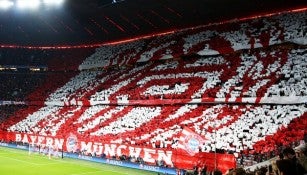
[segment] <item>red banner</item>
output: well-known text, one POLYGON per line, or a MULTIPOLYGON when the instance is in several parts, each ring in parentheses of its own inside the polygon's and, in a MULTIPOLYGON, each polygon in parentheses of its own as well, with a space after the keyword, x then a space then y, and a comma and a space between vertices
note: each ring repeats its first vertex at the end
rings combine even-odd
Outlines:
POLYGON ((196 166, 198 167, 202 167, 206 166, 209 171, 217 168, 224 172, 231 168, 236 168, 236 163, 234 155, 224 154, 206 153, 200 152, 196 152, 192 155, 185 150, 177 149, 157 149, 150 147, 139 146, 133 145, 116 144, 110 143, 104 143, 97 141, 87 141, 79 140, 75 135, 71 134, 68 135, 67 138, 60 138, 49 136, 40 136, 22 133, 4 132, 0 132, 0 140, 8 142, 28 143, 32 144, 45 145, 51 145, 69 152, 77 152, 81 153, 94 155, 99 156, 103 154, 107 157, 110 157, 124 155, 134 157, 136 158, 139 157, 143 159, 143 161, 149 164, 155 164, 157 160, 162 160, 164 164, 170 167, 175 167, 179 169, 192 169, 196 166))

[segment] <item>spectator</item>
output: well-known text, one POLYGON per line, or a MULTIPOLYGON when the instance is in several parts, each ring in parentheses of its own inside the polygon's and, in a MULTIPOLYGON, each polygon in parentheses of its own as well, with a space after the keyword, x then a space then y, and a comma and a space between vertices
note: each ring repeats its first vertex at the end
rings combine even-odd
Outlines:
POLYGON ((289 147, 288 147, 284 149, 283 152, 284 159, 282 160, 290 160, 279 163, 281 164, 280 165, 279 167, 277 163, 277 165, 279 170, 281 169, 283 170, 285 174, 291 173, 291 175, 304 175, 305 171, 305 170, 301 164, 299 162, 296 156, 295 150, 289 147), (288 165, 290 161, 291 165, 288 165), (285 168, 286 167, 288 168, 285 168))
POLYGON ((278 170, 278 175, 295 175, 297 174, 295 169, 295 165, 293 163, 290 159, 284 159, 282 160, 277 160, 276 163, 278 170))
POLYGON ((307 158, 306 153, 307 149, 306 148, 306 144, 302 144, 304 145, 301 145, 295 148, 296 156, 300 165, 304 168, 305 172, 307 172, 307 158))
POLYGON ((217 169, 218 170, 213 171, 212 175, 222 175, 222 172, 221 171, 217 169))

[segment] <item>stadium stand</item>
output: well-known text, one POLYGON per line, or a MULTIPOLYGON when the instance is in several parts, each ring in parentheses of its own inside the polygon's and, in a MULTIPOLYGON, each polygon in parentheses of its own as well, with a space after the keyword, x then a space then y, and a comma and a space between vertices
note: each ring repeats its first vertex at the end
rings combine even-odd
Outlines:
MULTIPOLYGON (((303 139, 306 134, 307 94, 307 36, 306 11, 241 22, 237 21, 231 24, 224 24, 187 30, 165 36, 161 36, 117 45, 105 46, 96 49, 95 53, 86 58, 81 55, 74 65, 70 59, 65 67, 61 67, 61 62, 53 62, 48 72, 29 74, 29 78, 13 73, 17 80, 3 76, 4 81, 13 83, 1 84, 1 99, 26 101, 28 108, 23 108, 14 114, 9 107, 3 113, 4 119, 0 126, 2 131, 57 137, 66 137, 72 132, 81 139, 158 148, 178 149, 181 131, 186 127, 190 128, 206 140, 200 147, 201 152, 211 152, 218 151, 245 154, 267 154, 275 151, 279 145, 288 146, 303 139), (72 71, 61 72, 64 68, 72 71), (32 86, 23 87, 25 83, 32 86)), ((72 58, 80 54, 75 53, 72 58)))

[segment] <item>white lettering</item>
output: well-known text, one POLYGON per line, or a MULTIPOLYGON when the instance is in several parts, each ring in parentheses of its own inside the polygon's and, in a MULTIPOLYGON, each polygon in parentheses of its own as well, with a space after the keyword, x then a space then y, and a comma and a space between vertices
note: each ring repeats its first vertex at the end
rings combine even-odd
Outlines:
POLYGON ((153 159, 151 154, 155 154, 156 152, 156 151, 152 149, 148 149, 144 148, 144 156, 143 160, 146 162, 155 163, 155 159, 153 159))
POLYGON ((22 139, 22 138, 21 134, 16 134, 15 138, 16 136, 15 140, 16 142, 20 142, 22 139))
POLYGON ((103 148, 102 143, 100 143, 94 142, 93 148, 93 152, 97 153, 95 154, 97 155, 101 155, 103 151, 103 148))
POLYGON ((0 141, 0 146, 10 146, 6 143, 1 143, 0 141))
POLYGON ((136 158, 140 156, 140 153, 142 149, 140 148, 129 147, 129 154, 131 157, 135 157, 136 158))
POLYGON ((28 138, 27 134, 26 136, 25 134, 22 141, 24 143, 29 143, 28 138))
POLYGON ((159 167, 151 166, 147 165, 143 165, 143 169, 152 171, 156 171, 159 170, 159 167))
POLYGON ((122 145, 118 146, 116 154, 119 156, 123 155, 122 154, 122 149, 127 149, 127 146, 125 145, 122 145))
POLYGON ((122 165, 122 161, 120 161, 108 159, 107 162, 107 163, 115 165, 122 165))
POLYGON ((56 137, 54 142, 56 142, 54 144, 56 148, 62 149, 64 144, 64 139, 58 139, 56 137))
POLYGON ((171 165, 172 165, 172 159, 171 161, 172 157, 172 152, 170 151, 166 151, 166 155, 165 152, 162 150, 158 150, 158 160, 163 160, 166 164, 171 165))
POLYGON ((86 145, 86 143, 82 141, 81 144, 81 151, 86 151, 88 153, 92 153, 92 142, 88 142, 86 145))
MULTIPOLYGON (((155 163, 155 159, 159 160, 163 160, 167 165, 172 165, 172 151, 168 151, 153 149, 133 147, 125 145, 105 144, 100 143, 96 142, 87 142, 81 141, 81 151, 86 151, 86 153, 93 153, 93 151, 97 154, 95 155, 100 155, 104 153, 108 156, 112 156, 116 155, 121 156, 123 153, 126 154, 128 150, 129 152, 127 156, 136 157, 134 158, 141 157, 142 157, 145 162, 151 163, 155 163), (144 151, 144 154, 141 154, 142 151, 144 151)), ((38 136, 22 134, 15 134, 15 138, 16 142, 23 142, 40 145, 42 144, 46 144, 48 146, 55 144, 54 145, 56 148, 63 149, 63 147, 65 139, 54 138, 50 137, 38 136)))
POLYGON ((32 136, 34 135, 30 136, 31 142, 31 144, 34 144, 36 142, 37 136, 32 136))
POLYGON ((108 155, 112 156, 116 155, 115 154, 116 145, 112 144, 111 145, 110 147, 109 144, 105 144, 105 149, 104 153, 108 156, 108 155))
POLYGON ((47 137, 46 140, 46 146, 48 146, 48 147, 53 145, 53 139, 49 137, 47 137))
POLYGON ((42 136, 38 136, 38 139, 37 144, 39 145, 43 144, 43 141, 45 141, 45 137, 42 136))

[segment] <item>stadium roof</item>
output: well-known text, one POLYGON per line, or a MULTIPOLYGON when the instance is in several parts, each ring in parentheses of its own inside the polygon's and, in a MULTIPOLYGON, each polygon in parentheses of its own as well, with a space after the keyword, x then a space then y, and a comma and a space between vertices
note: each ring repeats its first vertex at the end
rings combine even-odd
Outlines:
POLYGON ((188 27, 200 25, 232 19, 291 9, 307 7, 307 0, 66 0, 64 6, 56 8, 42 7, 37 10, 21 10, 16 9, 0 10, 0 43, 1 47, 24 46, 28 47, 33 46, 71 46, 100 44, 113 41, 119 41, 141 36, 146 36, 181 29, 188 27))

